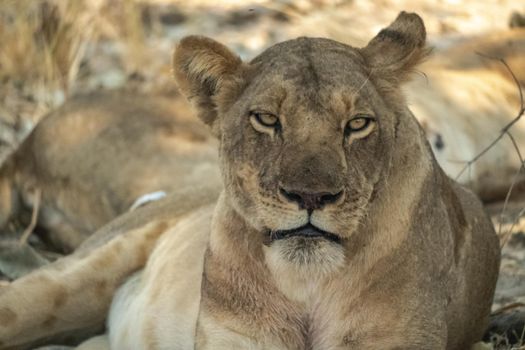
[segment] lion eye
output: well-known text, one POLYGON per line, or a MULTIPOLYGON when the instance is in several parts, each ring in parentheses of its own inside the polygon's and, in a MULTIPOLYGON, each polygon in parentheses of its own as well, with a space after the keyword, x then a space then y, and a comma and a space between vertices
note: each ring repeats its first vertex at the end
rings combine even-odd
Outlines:
POLYGON ((279 119, 274 115, 269 113, 263 112, 251 112, 251 115, 255 118, 257 122, 263 126, 268 127, 275 127, 279 124, 279 119))
POLYGON ((349 122, 349 126, 352 131, 358 131, 362 129, 366 126, 369 121, 368 119, 362 118, 357 118, 355 119, 354 119, 349 122))
POLYGON ((358 115, 349 121, 347 124, 345 132, 348 134, 362 131, 366 129, 370 126, 374 119, 370 117, 365 115, 358 115))
POLYGON ((273 136, 281 127, 281 125, 278 117, 272 113, 255 111, 250 111, 250 122, 253 128, 257 131, 261 133, 265 133, 273 136))

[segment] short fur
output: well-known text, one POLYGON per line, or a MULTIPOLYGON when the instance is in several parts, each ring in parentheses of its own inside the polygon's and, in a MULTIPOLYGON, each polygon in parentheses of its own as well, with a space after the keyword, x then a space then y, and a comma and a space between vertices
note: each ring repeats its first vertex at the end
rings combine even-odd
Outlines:
MULTIPOLYGON (((464 350, 480 338, 487 322, 499 265, 499 241, 477 198, 445 176, 436 162, 422 130, 406 106, 400 87, 423 50, 424 26, 416 14, 403 13, 364 49, 357 49, 326 39, 301 38, 274 45, 249 63, 243 63, 219 43, 198 36, 182 40, 175 53, 174 71, 182 91, 202 109, 199 114, 215 131, 220 140, 220 159, 224 188, 215 206, 183 207, 167 223, 154 214, 149 225, 130 231, 114 226, 127 240, 106 232, 102 248, 83 250, 88 264, 81 265, 70 259, 60 280, 64 290, 54 292, 36 280, 47 272, 37 272, 5 288, 0 295, 0 339, 6 348, 18 346, 77 327, 77 332, 88 329, 103 317, 112 288, 104 288, 100 298, 96 300, 97 311, 68 327, 59 322, 47 322, 51 315, 59 320, 72 319, 75 311, 67 306, 90 297, 89 291, 69 290, 67 281, 83 278, 77 286, 97 281, 92 274, 74 271, 74 265, 88 268, 115 244, 127 242, 125 260, 132 259, 134 268, 144 258, 129 246, 140 247, 143 235, 162 236, 142 272, 129 279, 117 293, 110 312, 109 338, 112 349, 247 349, 303 350, 368 349, 439 349, 464 350), (337 198, 319 209, 305 210, 283 194, 282 188, 303 193, 341 193, 337 198), (308 222, 337 237, 340 243, 322 238, 291 237, 272 241, 272 231, 294 229, 308 222), (364 137, 345 136, 344 125, 354 114, 371 113, 377 118, 372 130, 364 137), (266 133, 252 127, 252 110, 264 110, 280 117, 280 128, 266 133), (35 301, 38 290, 46 291, 47 304, 42 312, 31 313, 26 301, 35 301), (69 295, 65 300, 52 304, 58 295, 69 295)), ((117 276, 134 271, 116 263, 117 276)), ((59 269, 59 262, 49 268, 59 269)))
MULTIPOLYGON (((502 139, 458 177, 468 160, 472 159, 486 147, 498 134, 501 129, 515 118, 520 108, 520 100, 519 91, 514 80, 499 59, 504 59, 521 84, 525 87, 525 65, 523 59, 525 52, 525 29, 516 29, 493 32, 479 37, 467 39, 435 54, 418 69, 425 74, 416 75, 414 80, 405 86, 409 107, 424 128, 439 164, 447 174, 473 190, 484 202, 504 200, 512 183, 516 181, 516 176, 521 164, 512 141, 506 137, 502 139), (491 59, 485 56, 497 58, 491 59)), ((517 125, 510 130, 519 149, 525 148, 525 129, 517 125)), ((519 174, 514 193, 520 193, 525 183, 525 175, 519 174)))
POLYGON ((135 200, 142 195, 156 191, 170 192, 182 188, 187 188, 200 183, 204 177, 218 184, 216 144, 210 134, 192 114, 180 97, 171 101, 165 98, 121 92, 110 93, 106 92, 74 97, 57 110, 45 117, 0 170, 0 231, 5 230, 8 223, 13 220, 23 218, 23 213, 32 210, 35 195, 38 190, 42 191, 38 225, 48 233, 46 237, 59 251, 70 252, 100 227, 129 209, 135 200))

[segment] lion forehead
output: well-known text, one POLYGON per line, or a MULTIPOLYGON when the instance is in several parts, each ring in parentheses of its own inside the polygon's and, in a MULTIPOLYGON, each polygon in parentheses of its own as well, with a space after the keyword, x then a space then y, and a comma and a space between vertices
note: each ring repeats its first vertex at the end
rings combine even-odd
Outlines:
POLYGON ((279 77, 283 80, 305 88, 322 85, 326 86, 343 84, 348 85, 352 83, 358 75, 368 75, 365 62, 358 50, 350 46, 324 38, 312 38, 302 37, 274 45, 252 60, 251 64, 259 67, 259 71, 265 76, 279 77))
POLYGON ((371 101, 376 98, 373 85, 367 83, 371 80, 368 69, 356 49, 327 39, 301 38, 285 42, 271 47, 251 62, 254 71, 242 97, 237 103, 246 109, 253 110, 265 110, 277 114, 281 113, 285 115, 298 114, 302 121, 306 115, 312 114, 316 116, 329 115, 343 115, 352 109, 357 101, 362 105, 371 105, 365 101, 371 101))

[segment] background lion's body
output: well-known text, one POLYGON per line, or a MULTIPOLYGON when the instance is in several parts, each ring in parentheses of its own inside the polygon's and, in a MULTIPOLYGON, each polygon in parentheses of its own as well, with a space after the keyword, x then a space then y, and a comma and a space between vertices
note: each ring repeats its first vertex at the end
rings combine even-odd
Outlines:
MULTIPOLYGON (((479 160, 467 167, 466 163, 472 159, 495 139, 499 131, 516 117, 520 107, 520 101, 518 88, 510 73, 499 59, 505 60, 521 84, 525 84, 525 73, 522 62, 525 51, 525 29, 517 29, 497 32, 480 38, 469 39, 436 52, 419 69, 422 74, 416 74, 406 88, 409 106, 425 130, 438 162, 449 176, 468 186, 485 201, 493 201, 504 198, 513 182, 523 184, 523 173, 515 179, 517 173, 521 166, 519 157, 511 140, 506 137, 496 144, 479 160)), ((510 130, 520 150, 525 146, 525 128, 519 123, 510 130)))
POLYGON ((29 212, 34 205, 35 192, 41 191, 42 199, 39 209, 39 226, 46 230, 50 241, 60 250, 70 252, 100 227, 131 208, 132 204, 141 196, 153 192, 161 191, 167 194, 183 188, 190 188, 203 182, 219 184, 215 142, 207 131, 202 129, 201 124, 193 119, 191 112, 180 100, 121 92, 111 93, 98 93, 74 98, 60 108, 44 118, 4 166, 0 180, 7 184, 2 195, 5 205, 0 205, 0 222, 5 227, 10 219, 16 219, 24 209, 29 212))

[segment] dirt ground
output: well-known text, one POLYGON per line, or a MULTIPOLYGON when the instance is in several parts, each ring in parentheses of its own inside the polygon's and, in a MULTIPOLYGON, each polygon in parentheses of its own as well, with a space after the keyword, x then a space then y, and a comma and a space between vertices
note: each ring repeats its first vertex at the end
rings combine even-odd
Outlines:
MULTIPOLYGON (((425 21, 430 45, 438 51, 470 37, 481 36, 494 30, 507 28, 524 20, 516 13, 525 13, 525 3, 513 0, 467 1, 451 0, 383 0, 369 1, 363 0, 265 1, 203 0, 181 1, 156 0, 140 1, 71 1, 62 2, 55 6, 52 1, 7 1, 0 4, 0 39, 3 43, 0 54, 0 163, 16 146, 46 112, 62 103, 68 96, 95 90, 120 88, 166 94, 175 94, 175 87, 171 77, 170 57, 175 43, 182 37, 189 34, 207 35, 226 44, 238 52, 243 59, 248 59, 275 42, 303 35, 327 37, 357 46, 362 45, 383 27, 393 20, 401 10, 417 12, 425 21), (37 46, 33 43, 36 35, 42 41, 37 46)), ((510 202, 502 216, 503 203, 491 203, 487 207, 496 227, 505 238, 500 278, 493 308, 496 312, 510 305, 513 312, 525 311, 525 242, 525 219, 514 219, 524 214, 525 198, 510 202)), ((511 349, 501 338, 499 349, 511 349)))

